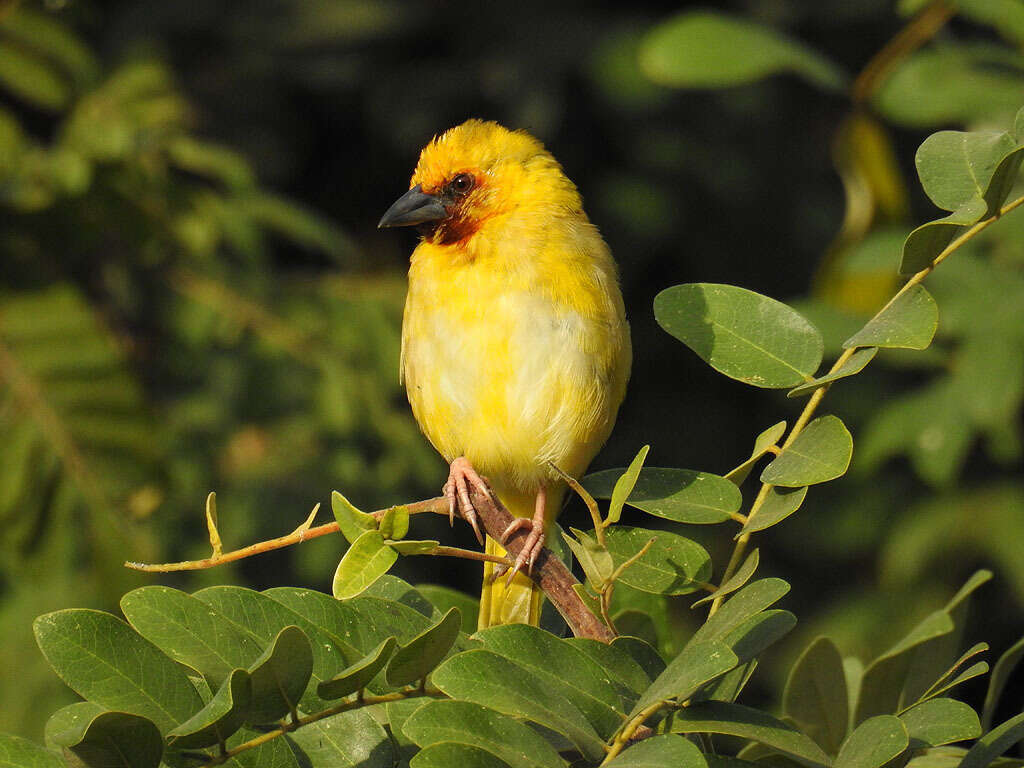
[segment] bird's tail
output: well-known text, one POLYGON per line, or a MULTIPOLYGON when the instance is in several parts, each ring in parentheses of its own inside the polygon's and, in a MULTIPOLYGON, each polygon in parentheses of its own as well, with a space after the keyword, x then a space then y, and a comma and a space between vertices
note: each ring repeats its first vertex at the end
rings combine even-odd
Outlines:
MULTIPOLYGON (((478 624, 478 628, 515 623, 522 623, 539 626, 543 593, 525 573, 517 573, 506 587, 507 574, 498 572, 500 566, 493 563, 485 563, 478 624)), ((520 493, 503 493, 499 491, 497 495, 515 517, 532 517, 534 510, 534 498, 520 493)), ((489 554, 504 556, 507 552, 498 542, 487 536, 484 550, 489 554)))

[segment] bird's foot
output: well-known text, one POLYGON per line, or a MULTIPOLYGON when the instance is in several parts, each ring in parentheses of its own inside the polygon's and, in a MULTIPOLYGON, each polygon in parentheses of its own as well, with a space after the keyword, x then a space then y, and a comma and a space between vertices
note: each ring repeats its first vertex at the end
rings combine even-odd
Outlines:
POLYGON ((444 486, 442 491, 448 501, 450 524, 453 525, 457 506, 463 517, 472 527, 479 543, 483 546, 483 538, 479 526, 477 513, 470 499, 469 490, 470 484, 491 499, 490 491, 486 482, 474 469, 468 459, 464 457, 459 457, 451 462, 448 480, 444 486))
POLYGON ((510 584, 515 574, 525 566, 528 574, 532 573, 533 565, 544 547, 545 539, 545 519, 543 497, 539 495, 537 510, 533 518, 522 517, 514 519, 505 530, 501 537, 500 542, 503 546, 515 532, 524 529, 530 530, 514 564, 511 568, 506 583, 510 584))

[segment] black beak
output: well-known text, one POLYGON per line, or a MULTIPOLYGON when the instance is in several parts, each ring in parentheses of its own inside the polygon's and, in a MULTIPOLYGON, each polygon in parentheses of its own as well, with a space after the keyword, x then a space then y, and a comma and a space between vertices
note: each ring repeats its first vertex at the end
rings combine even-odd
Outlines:
POLYGON ((397 200, 385 213, 378 224, 378 228, 394 227, 415 225, 444 219, 448 214, 440 198, 423 192, 420 185, 416 185, 397 200))

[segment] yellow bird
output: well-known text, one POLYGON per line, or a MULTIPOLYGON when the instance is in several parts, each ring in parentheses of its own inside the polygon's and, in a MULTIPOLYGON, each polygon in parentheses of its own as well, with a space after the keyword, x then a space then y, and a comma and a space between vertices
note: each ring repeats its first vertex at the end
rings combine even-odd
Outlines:
MULTIPOLYGON (((471 119, 437 137, 423 149, 408 190, 382 217, 379 227, 418 226, 422 239, 412 254, 403 324, 401 371, 416 420, 431 443, 451 466, 444 490, 453 516, 456 504, 480 535, 467 487, 486 488, 480 475, 486 476, 504 505, 517 517, 500 541, 522 526, 529 529, 528 539, 508 578, 496 578, 495 565, 485 564, 479 627, 518 622, 538 624, 542 594, 520 569, 531 566, 542 548, 547 527, 559 510, 566 488, 548 462, 572 476, 580 476, 609 435, 625 391, 631 364, 631 345, 615 264, 600 234, 584 213, 579 192, 550 153, 533 136, 492 123, 471 119)), ((501 544, 487 537, 486 552, 503 555, 501 544)))

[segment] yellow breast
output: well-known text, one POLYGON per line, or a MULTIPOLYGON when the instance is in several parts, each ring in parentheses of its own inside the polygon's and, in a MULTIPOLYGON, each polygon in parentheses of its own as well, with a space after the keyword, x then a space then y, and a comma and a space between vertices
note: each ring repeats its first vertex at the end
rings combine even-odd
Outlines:
POLYGON ((526 218, 492 223, 468 244, 455 247, 422 242, 413 254, 403 328, 403 376, 415 416, 428 439, 448 461, 464 454, 479 471, 500 485, 531 493, 550 478, 549 460, 570 474, 580 475, 609 434, 629 376, 630 342, 613 262, 596 229, 578 211, 551 218, 542 226, 526 218))

